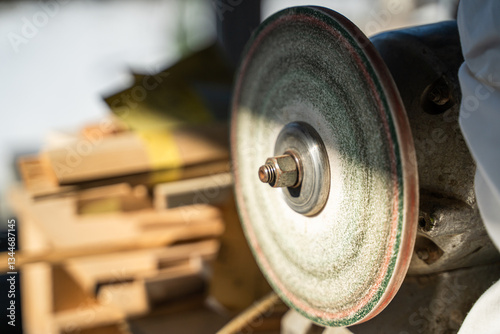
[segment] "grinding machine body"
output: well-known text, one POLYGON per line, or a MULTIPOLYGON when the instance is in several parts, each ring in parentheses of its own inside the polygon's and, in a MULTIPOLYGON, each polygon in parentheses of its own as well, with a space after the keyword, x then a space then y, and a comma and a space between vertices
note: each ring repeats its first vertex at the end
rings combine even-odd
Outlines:
POLYGON ((450 21, 382 33, 369 39, 345 17, 331 10, 318 7, 294 7, 274 14, 256 29, 246 47, 237 73, 232 106, 231 143, 236 197, 244 231, 260 268, 275 291, 288 305, 317 324, 325 326, 352 326, 354 333, 407 331, 432 332, 456 331, 475 300, 500 277, 499 254, 484 228, 474 194, 475 165, 462 136, 458 123, 461 93, 457 75, 463 60, 456 22, 450 21))

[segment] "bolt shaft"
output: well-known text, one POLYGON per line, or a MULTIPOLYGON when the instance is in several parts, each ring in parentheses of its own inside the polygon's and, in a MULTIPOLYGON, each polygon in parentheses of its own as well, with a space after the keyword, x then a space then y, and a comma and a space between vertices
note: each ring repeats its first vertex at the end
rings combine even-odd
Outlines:
POLYGON ((274 182, 276 178, 276 169, 274 165, 270 164, 266 164, 262 166, 259 169, 258 173, 260 181, 264 183, 274 183, 274 182))

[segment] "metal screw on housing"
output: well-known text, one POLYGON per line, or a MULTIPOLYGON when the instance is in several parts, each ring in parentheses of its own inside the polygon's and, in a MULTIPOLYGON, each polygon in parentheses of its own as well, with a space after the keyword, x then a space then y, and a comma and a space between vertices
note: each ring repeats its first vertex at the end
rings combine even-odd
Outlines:
POLYGON ((447 83, 445 79, 441 77, 430 86, 428 93, 428 99, 433 103, 439 106, 443 106, 450 101, 450 88, 447 83))
POLYGON ((442 105, 446 104, 449 100, 449 93, 446 91, 441 88, 443 87, 435 87, 429 92, 429 96, 433 103, 437 104, 438 105, 442 105))

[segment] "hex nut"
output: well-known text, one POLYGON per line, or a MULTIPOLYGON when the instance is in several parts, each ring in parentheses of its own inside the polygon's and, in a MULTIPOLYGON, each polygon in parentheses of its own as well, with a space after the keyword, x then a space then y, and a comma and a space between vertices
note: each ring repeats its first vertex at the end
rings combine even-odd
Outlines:
POLYGON ((298 170, 297 163, 294 157, 288 154, 284 154, 286 155, 277 156, 266 159, 266 166, 274 171, 274 178, 271 179, 269 183, 272 187, 293 187, 297 183, 298 179, 298 170))

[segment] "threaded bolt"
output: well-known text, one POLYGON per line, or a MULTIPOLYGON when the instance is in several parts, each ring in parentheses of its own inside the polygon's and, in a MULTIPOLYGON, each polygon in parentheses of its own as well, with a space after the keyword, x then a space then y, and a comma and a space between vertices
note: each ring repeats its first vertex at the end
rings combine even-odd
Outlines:
POLYGON ((258 173, 260 181, 266 183, 275 188, 280 187, 294 187, 301 183, 301 173, 299 170, 299 160, 292 155, 287 153, 283 155, 271 157, 266 160, 265 164, 260 167, 258 173))
POLYGON ((274 165, 270 164, 266 164, 262 166, 259 169, 258 173, 260 181, 264 183, 272 183, 275 181, 276 177, 276 169, 274 165))

